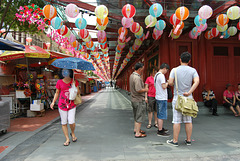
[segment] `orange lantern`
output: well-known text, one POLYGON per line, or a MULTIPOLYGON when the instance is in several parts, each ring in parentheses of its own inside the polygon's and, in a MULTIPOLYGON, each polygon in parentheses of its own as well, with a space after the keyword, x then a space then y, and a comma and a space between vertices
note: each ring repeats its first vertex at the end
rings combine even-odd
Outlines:
POLYGON ((106 26, 108 23, 108 17, 107 17, 103 19, 101 19, 97 18, 97 21, 98 25, 102 26, 106 26))
MULTIPOLYGON (((177 25, 180 25, 180 28, 179 26, 178 30, 182 30, 184 27, 184 22, 182 21, 177 25)), ((177 26, 173 26, 174 29, 178 26, 176 25, 177 26)))
POLYGON ((98 42, 101 43, 105 43, 107 41, 107 37, 103 38, 105 39, 98 39, 98 42))
POLYGON ((206 39, 212 39, 213 37, 210 31, 207 31, 204 36, 205 36, 206 39))
POLYGON ((216 19, 216 23, 220 26, 225 26, 229 21, 229 19, 226 14, 220 14, 216 19))
POLYGON ((73 46, 71 47, 77 48, 75 47, 79 46, 79 44, 77 40, 75 41, 71 44, 73 46))
POLYGON ((119 27, 118 34, 121 35, 123 33, 125 37, 128 33, 128 30, 126 28, 122 27, 120 29, 119 27))
POLYGON ((93 41, 89 41, 91 42, 87 42, 86 45, 88 48, 92 48, 93 46, 93 41))
POLYGON ((182 20, 186 20, 187 19, 189 15, 189 11, 186 7, 182 6, 183 7, 179 7, 176 11, 175 14, 178 19, 184 21, 182 20))
POLYGON ((50 5, 45 5, 47 6, 44 6, 43 10, 43 14, 47 19, 51 19, 55 17, 56 17, 57 13, 56 8, 50 5))

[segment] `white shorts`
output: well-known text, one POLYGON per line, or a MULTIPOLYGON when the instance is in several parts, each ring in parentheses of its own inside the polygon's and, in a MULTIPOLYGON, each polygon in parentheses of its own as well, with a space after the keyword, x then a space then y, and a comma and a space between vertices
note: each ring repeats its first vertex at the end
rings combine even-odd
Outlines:
POLYGON ((59 108, 59 112, 61 119, 61 123, 62 125, 66 125, 67 123, 72 124, 76 123, 75 122, 75 118, 76 108, 74 108, 68 111, 64 111, 59 108))
POLYGON ((173 119, 172 123, 175 124, 184 122, 182 123, 192 123, 192 117, 190 116, 182 115, 182 113, 176 110, 175 109, 175 105, 177 100, 177 96, 176 95, 173 99, 172 103, 173 115, 173 119))

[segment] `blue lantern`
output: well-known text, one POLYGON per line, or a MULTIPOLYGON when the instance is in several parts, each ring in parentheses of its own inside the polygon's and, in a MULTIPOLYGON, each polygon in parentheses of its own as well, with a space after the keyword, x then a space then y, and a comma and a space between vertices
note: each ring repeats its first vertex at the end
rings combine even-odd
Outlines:
POLYGON ((230 35, 227 30, 221 33, 223 34, 221 35, 225 36, 222 38, 226 39, 230 37, 230 35))
POLYGON ((162 12, 163 12, 163 8, 162 8, 161 4, 157 3, 155 3, 150 7, 149 11, 150 15, 154 16, 152 17, 157 17, 161 16, 162 12))
POLYGON ((202 18, 201 19, 199 15, 197 15, 194 20, 195 25, 197 26, 204 25, 205 24, 207 20, 202 18))
POLYGON ((55 29, 59 29, 63 26, 63 22, 62 21, 59 17, 56 17, 52 19, 51 22, 51 26, 55 29))
POLYGON ((143 35, 136 35, 135 33, 135 37, 138 39, 142 38, 144 35, 144 33, 141 34, 143 35))
POLYGON ((156 29, 159 30, 164 30, 166 26, 166 24, 164 20, 158 20, 155 26, 156 29))
POLYGON ((198 34, 198 37, 201 33, 202 32, 198 32, 198 28, 196 27, 194 27, 191 32, 192 32, 192 35, 196 36, 194 35, 198 34))
POLYGON ((75 24, 78 29, 84 29, 86 27, 87 23, 87 21, 83 18, 78 18, 77 20, 76 18, 75 24))

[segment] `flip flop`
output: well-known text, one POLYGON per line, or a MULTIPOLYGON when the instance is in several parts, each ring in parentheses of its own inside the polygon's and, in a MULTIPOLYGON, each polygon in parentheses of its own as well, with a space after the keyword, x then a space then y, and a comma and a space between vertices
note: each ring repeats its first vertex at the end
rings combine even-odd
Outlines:
POLYGON ((135 135, 135 138, 142 138, 148 136, 145 134, 140 133, 140 135, 138 136, 135 135))
POLYGON ((73 139, 72 134, 71 132, 70 135, 72 137, 72 141, 75 142, 77 142, 77 138, 75 136, 75 139, 73 139))
POLYGON ((68 142, 66 142, 62 145, 65 146, 69 146, 70 145, 70 141, 68 142))
POLYGON ((145 127, 148 129, 149 129, 153 126, 150 124, 149 124, 145 127))
MULTIPOLYGON (((140 129, 140 133, 145 134, 146 132, 140 129)), ((136 134, 135 130, 134 133, 135 134, 136 134)))
POLYGON ((158 128, 158 124, 154 124, 154 127, 157 128, 158 128))

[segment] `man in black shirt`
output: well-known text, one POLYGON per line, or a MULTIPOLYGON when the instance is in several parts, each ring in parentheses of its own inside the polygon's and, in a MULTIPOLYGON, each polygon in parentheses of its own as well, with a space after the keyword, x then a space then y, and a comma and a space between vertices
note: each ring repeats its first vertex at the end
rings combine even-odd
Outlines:
POLYGON ((202 92, 204 103, 204 105, 210 108, 210 111, 212 111, 212 115, 216 116, 220 116, 217 114, 217 101, 215 97, 215 95, 212 89, 211 91, 210 88, 206 86, 203 92, 202 92))

